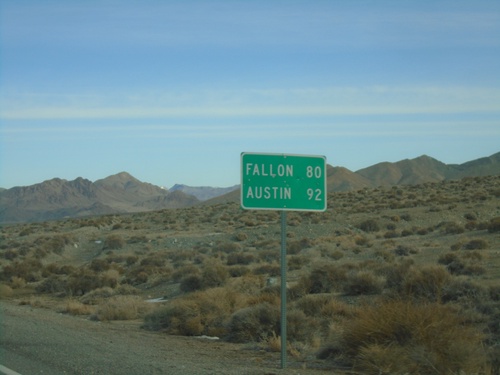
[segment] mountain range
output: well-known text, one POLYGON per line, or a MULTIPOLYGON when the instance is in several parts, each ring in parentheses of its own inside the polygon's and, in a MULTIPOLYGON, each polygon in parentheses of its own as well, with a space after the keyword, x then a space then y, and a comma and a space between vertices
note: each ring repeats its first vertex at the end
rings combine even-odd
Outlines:
MULTIPOLYGON (((80 177, 72 181, 56 178, 33 185, 0 190, 0 223, 26 222, 52 220, 73 217, 126 213, 185 207, 201 204, 213 204, 231 201, 239 202, 239 186, 224 188, 194 187, 178 184, 169 189, 162 188, 153 184, 142 182, 124 171, 94 182, 80 177)), ((389 162, 382 162, 354 172, 342 167, 327 165, 327 191, 338 192, 377 187, 387 187, 401 185, 411 185, 480 176, 500 174, 500 153, 461 164, 446 164, 426 155, 393 163, 389 162)))

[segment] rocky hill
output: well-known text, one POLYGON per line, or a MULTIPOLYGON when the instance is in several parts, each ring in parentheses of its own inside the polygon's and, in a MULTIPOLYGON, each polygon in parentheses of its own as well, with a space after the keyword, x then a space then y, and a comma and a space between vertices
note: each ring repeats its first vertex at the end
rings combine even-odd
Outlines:
MULTIPOLYGON (((495 175, 500 175, 500 152, 490 156, 478 159, 461 164, 446 164, 426 155, 411 159, 402 160, 394 163, 388 162, 382 162, 355 172, 343 167, 327 166, 327 192, 337 192, 358 190, 366 188, 385 187, 400 185, 414 185, 429 182, 436 182, 448 180, 456 180, 466 177, 475 177, 495 175)), ((240 190, 209 200, 203 204, 213 204, 240 200, 240 190)))
POLYGON ((73 217, 156 210, 166 208, 175 208, 191 206, 198 203, 198 199, 182 192, 172 192, 148 183, 141 182, 126 172, 122 172, 94 182, 80 177, 72 181, 56 178, 30 186, 7 189, 0 192, 0 222, 9 222, 40 221, 73 217))
MULTIPOLYGON (((126 172, 122 172, 94 182, 80 177, 72 181, 68 181, 56 178, 30 186, 0 190, 0 223, 38 221, 95 215, 148 211, 170 208, 180 208, 199 204, 202 200, 204 205, 239 201, 239 190, 237 186, 227 188, 195 187, 176 185, 170 190, 140 181, 126 172)), ((327 188, 329 192, 349 191, 375 187, 387 187, 399 185, 409 185, 491 175, 500 175, 500 153, 461 164, 446 164, 426 155, 411 159, 402 160, 394 163, 382 162, 354 172, 342 167, 327 166, 327 188)))

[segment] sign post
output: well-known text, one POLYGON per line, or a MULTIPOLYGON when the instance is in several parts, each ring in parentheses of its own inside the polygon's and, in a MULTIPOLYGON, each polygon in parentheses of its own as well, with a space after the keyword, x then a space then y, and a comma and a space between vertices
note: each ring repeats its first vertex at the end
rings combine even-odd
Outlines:
POLYGON ((250 153, 241 153, 241 205, 243 209, 270 210, 281 210, 281 321, 280 325, 281 333, 281 368, 286 368, 287 343, 286 304, 287 295, 286 290, 286 211, 325 211, 327 207, 326 174, 326 158, 322 156, 250 153))

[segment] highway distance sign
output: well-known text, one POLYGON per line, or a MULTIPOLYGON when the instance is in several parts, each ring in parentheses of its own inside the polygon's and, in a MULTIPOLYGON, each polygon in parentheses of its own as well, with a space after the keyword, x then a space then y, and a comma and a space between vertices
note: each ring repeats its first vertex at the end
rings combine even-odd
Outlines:
POLYGON ((241 206, 245 209, 279 210, 296 211, 325 211, 327 207, 326 174, 326 160, 324 156, 281 154, 245 153, 241 153, 241 206))

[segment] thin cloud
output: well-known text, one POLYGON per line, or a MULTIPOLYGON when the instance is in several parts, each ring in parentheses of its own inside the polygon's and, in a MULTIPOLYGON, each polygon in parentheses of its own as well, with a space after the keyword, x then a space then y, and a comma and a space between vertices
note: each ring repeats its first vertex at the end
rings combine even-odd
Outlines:
POLYGON ((47 100, 31 95, 25 98, 21 95, 6 102, 0 114, 1 120, 115 119, 222 118, 297 117, 338 116, 427 114, 457 114, 471 112, 500 112, 500 89, 456 87, 403 87, 375 86, 366 88, 360 87, 351 87, 332 89, 295 89, 212 91, 204 91, 174 95, 168 92, 161 95, 146 95, 131 97, 91 97, 86 104, 84 95, 80 105, 76 105, 77 99, 69 94, 69 99, 62 95, 62 102, 67 102, 65 106, 52 105, 56 100, 50 95, 47 100))

